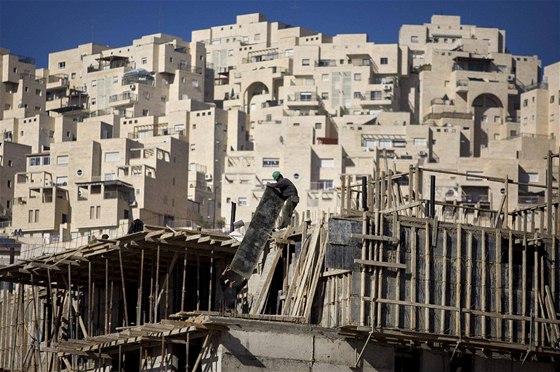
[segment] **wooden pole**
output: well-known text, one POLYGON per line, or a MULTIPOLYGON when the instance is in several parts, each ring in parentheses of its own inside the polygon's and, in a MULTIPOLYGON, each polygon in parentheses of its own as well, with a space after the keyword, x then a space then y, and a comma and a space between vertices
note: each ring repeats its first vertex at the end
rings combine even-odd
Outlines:
POLYGON ((553 214, 552 195, 553 181, 552 168, 553 164, 552 159, 552 151, 549 150, 547 154, 547 172, 546 189, 547 207, 546 205, 547 213, 547 234, 550 235, 552 234, 552 212, 553 214))
POLYGON ((124 326, 127 327, 129 324, 128 314, 128 310, 126 294, 126 290, 124 277, 124 273, 123 266, 121 249, 118 250, 119 258, 120 273, 121 279, 121 283, 123 299, 124 311, 124 322, 125 322, 124 326))
MULTIPOLYGON (((481 294, 481 303, 482 311, 485 312, 487 311, 487 301, 486 297, 487 287, 487 276, 486 272, 487 268, 487 255, 486 238, 486 234, 484 230, 481 230, 481 256, 482 254, 481 261, 482 265, 481 282, 482 293, 481 294)), ((485 338, 487 337, 486 321, 486 316, 481 316, 481 327, 482 337, 485 338)))
MULTIPOLYGON (((443 228, 443 238, 442 269, 442 277, 441 300, 441 305, 446 307, 447 303, 447 257, 448 253, 447 242, 448 237, 447 236, 447 230, 443 228)), ((441 310, 440 325, 440 333, 445 333, 446 311, 443 307, 441 310)))
MULTIPOLYGON (((510 229, 508 240, 509 240, 508 245, 508 314, 513 316, 513 235, 510 229)), ((508 328, 509 326, 509 341, 513 342, 514 333, 513 332, 513 322, 510 318, 508 328)))
POLYGON ((144 254, 145 256, 144 248, 142 248, 141 253, 140 277, 139 281, 138 296, 136 310, 136 324, 139 325, 142 323, 142 310, 143 288, 143 284, 144 262, 144 254))
POLYGON ((105 261, 105 320, 104 324, 105 332, 103 333, 108 334, 109 332, 109 321, 108 319, 110 310, 109 307, 109 276, 108 278, 109 269, 108 258, 106 258, 105 261))
MULTIPOLYGON (((157 296, 159 292, 159 283, 160 261, 160 252, 161 248, 159 243, 157 246, 156 261, 156 268, 155 287, 154 300, 158 297, 157 296)), ((154 314, 153 318, 153 322, 156 323, 158 322, 158 305, 159 305, 157 301, 155 301, 154 302, 153 307, 154 305, 153 314, 154 314)))
MULTIPOLYGON (((185 299, 186 293, 186 278, 187 258, 187 248, 185 248, 184 258, 183 265, 183 275, 182 286, 181 305, 181 312, 184 312, 185 299)), ((188 362, 187 361, 187 366, 188 366, 188 362)), ((187 372, 188 370, 188 368, 187 367, 187 372)))
MULTIPOLYGON (((501 267, 502 263, 501 258, 502 250, 501 233, 499 229, 496 230, 496 243, 495 247, 496 267, 495 294, 496 312, 501 314, 503 310, 502 307, 501 295, 502 289, 501 267)), ((501 318, 496 318, 496 327, 497 339, 502 342, 502 322, 501 318)))
POLYGON ((461 307, 461 279, 462 249, 461 238, 462 234, 461 229, 461 225, 457 223, 456 228, 456 238, 457 242, 456 251, 456 274, 455 283, 456 303, 455 305, 458 310, 455 319, 455 336, 461 337, 461 320, 462 316, 461 307))
MULTIPOLYGON (((430 266, 431 262, 430 247, 430 240, 431 236, 430 231, 430 225, 429 221, 425 221, 425 235, 424 258, 424 268, 425 272, 424 283, 424 301, 426 304, 430 304, 430 291, 431 275, 430 266)), ((424 328, 426 332, 430 332, 430 310, 427 306, 424 310, 424 328)), ((434 226, 432 227, 435 229, 438 227, 434 226)))
POLYGON ((416 286, 417 272, 416 239, 416 227, 412 227, 411 230, 410 240, 411 252, 411 288, 410 292, 411 298, 411 303, 415 305, 411 307, 410 322, 410 328, 415 331, 416 328, 416 312, 417 308, 415 302, 416 304, 416 296, 417 290, 416 286))

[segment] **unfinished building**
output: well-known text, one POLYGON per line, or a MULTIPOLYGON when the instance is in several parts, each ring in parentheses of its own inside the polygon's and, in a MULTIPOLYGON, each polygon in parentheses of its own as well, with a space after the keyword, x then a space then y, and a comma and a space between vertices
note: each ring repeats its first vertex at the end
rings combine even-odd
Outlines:
MULTIPOLYGON (((338 191, 342 202, 339 213, 271 234, 258 264, 247 285, 238 296, 238 307, 232 311, 223 310, 219 276, 234 256, 239 242, 225 234, 145 225, 142 231, 68 250, 44 253, 0 268, 1 281, 17 284, 2 290, 0 301, 0 368, 15 371, 110 371, 272 370, 465 371, 473 370, 556 371, 560 357, 559 252, 560 207, 556 185, 550 176, 544 185, 530 184, 546 191, 546 203, 522 210, 507 211, 508 186, 516 181, 487 176, 488 181, 504 183, 501 209, 493 210, 435 200, 435 176, 431 178, 430 195, 422 195, 421 180, 433 170, 411 166, 408 174, 377 166, 372 175, 353 183, 345 176, 338 191)), ((549 176, 559 156, 549 152, 547 167, 549 176)), ((231 272, 226 274, 232 280, 241 280, 231 272)))

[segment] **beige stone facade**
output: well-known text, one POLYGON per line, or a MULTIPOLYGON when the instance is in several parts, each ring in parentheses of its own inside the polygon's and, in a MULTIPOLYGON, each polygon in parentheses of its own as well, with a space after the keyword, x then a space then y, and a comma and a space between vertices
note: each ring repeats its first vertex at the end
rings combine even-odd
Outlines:
MULTIPOLYGON (((88 234, 113 233, 137 217, 151 224, 221 226, 230 216, 232 202, 237 203, 237 217, 249 222, 273 171, 279 170, 296 184, 301 199, 295 213, 297 221, 339 211, 340 201, 337 191, 343 175, 358 179, 377 168, 406 173, 411 165, 468 174, 439 176, 436 195, 443 200, 496 208, 502 197, 504 184, 479 179, 480 175, 491 175, 531 184, 545 183, 545 154, 560 147, 560 62, 543 68, 537 56, 516 56, 506 50, 506 31, 462 24, 459 16, 434 15, 428 24, 402 26, 396 44, 376 44, 364 34, 331 35, 267 20, 263 14, 239 15, 234 23, 191 32, 191 42, 165 34, 148 35, 119 48, 89 44, 50 54, 48 69, 35 70, 32 60, 1 50, 0 128, 6 141, 26 146, 29 156, 13 150, 25 167, 3 177, 13 178, 13 188, 0 196, 2 207, 13 206, 13 226, 41 238, 65 240, 88 234)), ((509 185, 508 208, 542 201, 540 189, 525 186, 509 185)), ((423 189, 427 189, 430 172, 424 172, 423 189)))

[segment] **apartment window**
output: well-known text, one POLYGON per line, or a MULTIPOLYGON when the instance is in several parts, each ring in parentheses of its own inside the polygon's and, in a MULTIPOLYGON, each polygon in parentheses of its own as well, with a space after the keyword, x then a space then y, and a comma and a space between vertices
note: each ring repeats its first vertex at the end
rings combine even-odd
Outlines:
POLYGON ((42 96, 42 90, 40 89, 36 89, 35 94, 38 96, 42 96))
POLYGON ((517 131, 515 130, 511 130, 510 133, 510 137, 514 137, 517 136, 517 131))
POLYGON ((286 57, 290 57, 293 56, 293 49, 289 48, 291 49, 286 49, 284 53, 284 54, 286 57))
POLYGON ((388 58, 386 57, 381 57, 380 60, 380 64, 384 65, 387 64, 388 64, 388 58))
POLYGON ((555 97, 556 96, 552 95, 551 94, 550 101, 551 104, 554 103, 555 97))
POLYGON ((379 142, 379 147, 382 148, 390 148, 394 145, 393 144, 392 140, 388 139, 380 139, 379 142))
POLYGON ((322 81, 329 81, 329 74, 322 74, 322 81))
POLYGON ((193 79, 191 83, 194 88, 198 88, 199 86, 199 81, 195 79, 193 79))
POLYGON ((318 183, 318 189, 322 190, 326 190, 334 188, 333 187, 333 180, 330 180, 327 179, 323 180, 319 180, 318 183))
POLYGON ((360 81, 362 80, 362 76, 361 73, 355 73, 354 76, 354 81, 360 81))
POLYGON ((418 36, 414 35, 410 38, 411 43, 418 43, 418 36))
POLYGON ((370 64, 370 59, 366 58, 362 59, 362 65, 365 66, 369 66, 370 64))
POLYGON ((361 97, 361 92, 354 92, 353 95, 354 99, 360 99, 361 97))
POLYGON ((315 124, 315 129, 318 130, 322 129, 322 123, 318 122, 316 123, 315 124))
POLYGON ((371 100, 381 100, 382 98, 382 91, 371 91, 371 100))
POLYGON ((65 165, 69 164, 69 159, 68 155, 63 155, 65 156, 58 156, 57 159, 57 165, 65 165))
POLYGON ((118 84, 119 81, 118 76, 113 76, 113 81, 112 79, 113 84, 118 84))
POLYGON ((90 219, 95 219, 95 208, 94 206, 90 206, 90 219))
POLYGON ((106 152, 105 155, 105 162, 115 162, 120 160, 120 152, 106 152))
POLYGON ((144 116, 148 116, 149 114, 149 110, 147 109, 143 109, 142 114, 144 116))
POLYGON ((314 79, 310 78, 306 79, 305 80, 305 85, 308 86, 313 86, 315 82, 314 83, 314 79))
POLYGON ((279 158, 263 158, 263 167, 279 167, 279 158))
POLYGON ((393 147, 399 148, 403 148, 406 147, 406 141, 402 139, 398 139, 393 141, 393 147))
POLYGON ((247 206, 248 204, 247 198, 245 197, 239 197, 238 200, 238 206, 247 206))
POLYGON ((41 158, 39 157, 30 157, 29 160, 29 165, 32 166, 39 166, 41 162, 41 158))
POLYGON ((311 101, 312 99, 312 93, 310 92, 300 92, 300 101, 311 101))
POLYGON ((61 69, 65 69, 66 66, 66 62, 64 61, 60 61, 62 62, 58 62, 58 68, 61 69))
POLYGON ((28 223, 33 223, 34 221, 34 210, 29 210, 28 213, 28 223))
POLYGON ((334 158, 322 158, 324 159, 320 159, 320 167, 323 168, 334 168, 335 166, 334 158))
POLYGON ((147 57, 142 57, 141 60, 142 65, 143 64, 147 64, 147 57))
POLYGON ((254 37, 254 41, 259 41, 261 36, 260 34, 255 34, 254 37))
POLYGON ((321 98, 324 100, 329 99, 329 93, 327 92, 322 92, 321 94, 321 98))
POLYGON ((523 107, 527 107, 528 105, 528 99, 525 99, 523 102, 523 107))
POLYGON ((71 79, 75 79, 76 77, 76 73, 71 73, 71 79))
POLYGON ((11 180, 7 180, 7 188, 11 189, 12 183, 12 181, 11 180))
POLYGON ((310 60, 308 59, 302 59, 302 66, 309 66, 310 64, 310 60))

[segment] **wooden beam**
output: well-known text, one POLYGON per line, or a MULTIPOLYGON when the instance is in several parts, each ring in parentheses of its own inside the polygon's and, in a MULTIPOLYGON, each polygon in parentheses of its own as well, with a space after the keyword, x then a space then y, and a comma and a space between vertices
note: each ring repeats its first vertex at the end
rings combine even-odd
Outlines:
POLYGON ((384 236, 382 235, 362 234, 352 233, 350 238, 354 238, 368 240, 381 241, 385 241, 394 243, 398 243, 399 239, 395 237, 384 236))
POLYGON ((405 264, 389 262, 386 262, 374 260, 354 259, 354 262, 360 264, 367 266, 380 267, 388 268, 401 269, 406 269, 407 265, 405 264))

